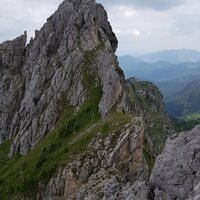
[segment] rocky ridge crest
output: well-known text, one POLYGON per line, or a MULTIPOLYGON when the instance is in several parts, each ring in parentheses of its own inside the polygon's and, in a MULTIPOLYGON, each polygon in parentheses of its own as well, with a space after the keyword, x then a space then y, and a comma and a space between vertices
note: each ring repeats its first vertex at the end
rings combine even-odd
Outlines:
POLYGON ((26 47, 26 33, 12 41, 8 41, 0 44, 0 61, 1 66, 0 95, 1 113, 0 118, 1 122, 0 139, 1 143, 9 137, 13 142, 10 150, 9 157, 18 152, 24 155, 38 143, 54 126, 63 108, 62 101, 79 109, 84 102, 88 99, 87 83, 85 84, 85 71, 91 71, 88 78, 96 80, 90 83, 95 87, 100 87, 102 91, 102 96, 99 105, 99 111, 104 118, 115 104, 123 109, 127 110, 124 75, 119 73, 120 69, 114 54, 117 46, 117 40, 107 19, 107 15, 102 5, 96 4, 94 0, 73 1, 65 0, 59 7, 57 11, 50 17, 40 31, 36 31, 36 35, 26 47))

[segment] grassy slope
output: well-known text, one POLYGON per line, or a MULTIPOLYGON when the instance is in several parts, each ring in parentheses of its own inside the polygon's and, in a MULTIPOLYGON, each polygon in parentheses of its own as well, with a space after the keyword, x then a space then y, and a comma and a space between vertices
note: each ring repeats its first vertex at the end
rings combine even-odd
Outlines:
POLYGON ((166 104, 167 110, 169 113, 169 115, 173 117, 174 125, 175 128, 177 132, 186 131, 186 130, 190 130, 200 123, 200 93, 198 87, 199 89, 200 79, 195 79, 197 80, 192 81, 183 89, 170 98, 168 100, 166 104))
POLYGON ((8 199, 13 195, 30 193, 35 194, 39 187, 39 182, 46 183, 48 181, 58 168, 67 163, 71 156, 79 153, 85 150, 89 142, 99 131, 103 136, 109 132, 117 129, 123 125, 129 122, 129 117, 119 112, 115 112, 109 116, 108 120, 101 120, 98 110, 98 106, 101 96, 101 92, 98 88, 94 88, 91 96, 75 115, 72 107, 66 107, 52 132, 46 136, 43 140, 36 145, 34 149, 27 154, 27 156, 16 156, 12 160, 8 161, 5 156, 8 152, 10 143, 9 141, 0 146, 0 161, 1 159, 0 168, 0 199, 8 199))
MULTIPOLYGON (((85 150, 88 144, 91 140, 97 133, 101 133, 103 137, 110 132, 118 129, 125 124, 129 122, 130 118, 120 112, 116 112, 110 115, 108 119, 104 121, 100 119, 92 122, 92 121, 80 127, 80 129, 76 131, 72 132, 70 128, 72 127, 70 124, 72 119, 79 124, 79 117, 86 117, 80 112, 73 116, 67 119, 69 112, 65 113, 61 118, 52 132, 45 137, 41 142, 36 145, 34 149, 27 154, 27 156, 17 156, 8 162, 5 158, 5 154, 8 152, 9 146, 9 141, 0 147, 1 155, 1 161, 3 161, 0 166, 0 199, 9 199, 11 196, 21 194, 30 194, 34 195, 39 188, 39 182, 43 183, 47 183, 51 177, 56 171, 60 167, 64 165, 69 161, 72 156, 77 154, 85 150), (65 130, 65 136, 63 133, 63 127, 65 130)), ((89 113, 84 113, 88 116, 89 113)))
POLYGON ((198 113, 191 113, 193 114, 188 114, 181 116, 183 117, 177 118, 172 118, 174 127, 177 132, 188 131, 192 129, 196 126, 200 124, 200 114, 198 113))

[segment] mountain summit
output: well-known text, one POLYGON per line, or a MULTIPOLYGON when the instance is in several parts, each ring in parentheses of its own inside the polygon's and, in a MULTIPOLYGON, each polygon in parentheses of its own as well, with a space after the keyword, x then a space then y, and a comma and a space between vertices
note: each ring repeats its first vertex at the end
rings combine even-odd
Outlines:
POLYGON ((125 81, 117 62, 116 58, 114 54, 118 43, 116 38, 107 19, 107 15, 104 9, 100 4, 96 4, 94 0, 72 1, 66 0, 60 5, 58 9, 47 21, 40 31, 35 31, 35 36, 26 47, 26 33, 12 41, 3 42, 0 46, 1 80, 0 99, 1 109, 1 119, 0 144, 8 138, 12 138, 12 143, 9 155, 10 157, 18 152, 24 156, 31 149, 49 132, 50 132, 56 123, 60 114, 64 108, 64 104, 75 107, 78 109, 87 101, 92 98, 90 94, 91 91, 99 93, 98 109, 102 117, 105 117, 114 105, 127 109, 125 103, 126 96, 124 88, 125 81))

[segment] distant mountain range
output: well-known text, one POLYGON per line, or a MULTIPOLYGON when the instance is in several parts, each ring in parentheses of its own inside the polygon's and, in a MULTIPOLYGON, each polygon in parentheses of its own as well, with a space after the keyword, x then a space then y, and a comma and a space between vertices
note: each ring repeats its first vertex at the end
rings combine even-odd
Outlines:
POLYGON ((166 50, 157 52, 144 55, 139 58, 142 60, 150 63, 154 63, 160 61, 165 61, 171 63, 191 62, 195 62, 200 61, 200 52, 196 50, 188 49, 182 49, 180 50, 166 50))
POLYGON ((200 117, 200 98, 200 52, 195 50, 185 49, 181 50, 169 50, 148 54, 139 57, 128 56, 128 55, 118 57, 120 65, 124 71, 126 78, 135 77, 144 80, 152 81, 161 91, 164 97, 167 112, 173 117, 180 118, 191 116, 200 117))
POLYGON ((170 116, 177 118, 189 119, 190 118, 196 118, 194 119, 200 118, 200 89, 199 91, 200 85, 200 78, 199 74, 194 76, 188 76, 177 79, 161 82, 155 82, 154 84, 159 88, 163 95, 166 106, 166 109, 170 116))
POLYGON ((147 80, 155 82, 156 81, 166 81, 183 77, 183 76, 194 75, 200 74, 200 62, 189 62, 173 64, 164 61, 160 61, 155 63, 139 62, 136 63, 132 62, 132 64, 128 64, 130 61, 125 61, 123 57, 119 57, 120 66, 124 71, 126 78, 135 77, 137 77, 143 80, 147 80))
POLYGON ((186 76, 200 74, 200 52, 195 50, 184 49, 182 50, 169 50, 148 54, 140 57, 136 57, 128 55, 118 57, 119 62, 121 67, 124 71, 126 78, 133 77, 137 77, 143 80, 147 80, 155 82, 156 81, 166 81, 179 78, 186 76))
POLYGON ((165 99, 169 98, 174 95, 178 92, 180 91, 189 84, 193 81, 200 79, 200 75, 188 75, 190 76, 185 76, 180 78, 166 81, 162 82, 154 82, 154 83, 160 90, 164 96, 165 99))

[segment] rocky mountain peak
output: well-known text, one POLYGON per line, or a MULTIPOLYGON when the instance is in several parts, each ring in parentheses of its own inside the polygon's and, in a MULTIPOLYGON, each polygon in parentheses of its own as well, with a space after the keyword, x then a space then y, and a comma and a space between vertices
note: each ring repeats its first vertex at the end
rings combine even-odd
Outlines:
POLYGON ((123 73, 119 67, 114 53, 117 47, 117 40, 108 21, 106 13, 102 5, 92 0, 73 1, 69 0, 65 0, 54 14, 48 18, 41 30, 35 32, 35 36, 26 47, 26 32, 21 36, 11 41, 4 42, 0 46, 0 73, 1 77, 0 82, 0 118, 1 122, 0 135, 0 143, 9 138, 13 141, 11 147, 9 157, 18 152, 23 155, 30 149, 48 133, 52 130, 63 110, 66 104, 75 108, 75 110, 79 110, 95 91, 101 94, 98 104, 100 114, 103 118, 107 115, 114 105, 124 110, 128 110, 128 105, 126 102, 125 82, 123 73), (4 68, 7 66, 11 68, 4 68))

